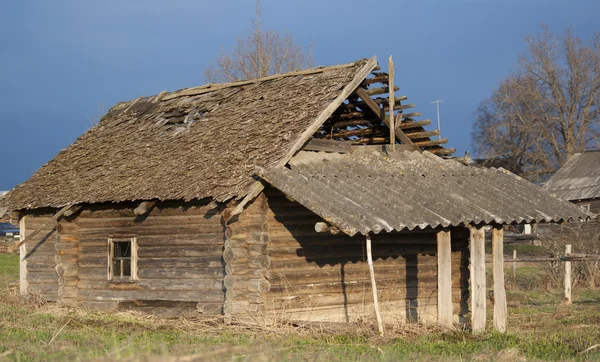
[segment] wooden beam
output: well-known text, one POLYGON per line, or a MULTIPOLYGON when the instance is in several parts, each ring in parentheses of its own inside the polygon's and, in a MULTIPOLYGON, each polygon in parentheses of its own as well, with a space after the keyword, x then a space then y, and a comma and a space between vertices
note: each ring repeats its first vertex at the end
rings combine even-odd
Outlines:
POLYGON ((454 148, 440 148, 436 149, 428 149, 427 151, 437 155, 447 155, 456 153, 456 149, 454 148))
POLYGON ((70 208, 74 205, 70 204, 61 209, 47 222, 31 234, 22 240, 20 242, 17 246, 18 249, 36 235, 47 226, 52 223, 56 223, 56 222, 60 217, 64 215, 64 213, 70 209, 70 208))
POLYGON ((443 139, 426 141, 415 142, 416 145, 420 147, 425 147, 439 145, 444 144, 448 142, 448 139, 446 138, 441 138, 443 139))
POLYGON ((315 231, 318 233, 329 233, 335 235, 340 233, 339 229, 324 222, 317 222, 315 225, 315 231))
POLYGON ((394 64, 391 55, 388 60, 388 65, 389 79, 388 83, 390 88, 395 90, 389 93, 389 107, 391 110, 389 114, 389 119, 390 123, 389 127, 390 133, 390 137, 391 151, 394 152, 395 150, 396 137, 395 134, 396 128, 395 124, 396 118, 394 114, 394 108, 395 104, 394 93, 397 87, 394 86, 394 64))
POLYGON ((422 115, 422 113, 420 112, 411 112, 413 113, 408 113, 402 114, 402 118, 405 119, 416 117, 418 117, 422 115))
POLYGON ((157 202, 155 201, 144 201, 139 204, 139 206, 134 209, 134 214, 138 216, 141 216, 146 214, 155 206, 157 202))
POLYGON ((410 122, 403 122, 398 124, 397 127, 398 128, 405 130, 403 129, 410 129, 422 127, 429 125, 430 125, 430 121, 429 119, 425 119, 425 120, 410 122))
POLYGON ((452 306, 452 279, 451 256, 451 238, 450 231, 446 230, 437 233, 437 253, 438 269, 437 273, 438 277, 438 322, 443 325, 448 326, 452 326, 452 319, 453 315, 452 306))
POLYGON ((470 271, 471 293, 471 309, 472 331, 475 334, 484 332, 486 327, 486 286, 485 263, 485 234, 483 228, 470 227, 470 271))
POLYGON ((426 138, 439 135, 439 131, 437 130, 432 131, 420 132, 407 133, 406 136, 411 139, 415 139, 426 138))
POLYGON ((504 272, 504 253, 503 226, 495 225, 492 230, 492 243, 493 265, 494 295, 494 314, 493 316, 494 328, 501 333, 505 333, 507 325, 507 307, 504 272))
MULTIPOLYGON (((385 114, 381 108, 367 95, 363 89, 359 88, 356 91, 356 93, 363 101, 389 128, 390 126, 389 118, 385 114)), ((395 135, 398 140, 399 140, 404 144, 413 144, 413 142, 406 136, 402 130, 398 130, 395 135)))
MULTIPOLYGON (((357 72, 353 79, 347 84, 344 87, 338 95, 319 115, 304 131, 289 150, 281 159, 276 166, 281 167, 285 166, 294 155, 300 150, 319 128, 338 108, 354 91, 360 84, 377 66, 377 60, 375 56, 367 61, 357 72)), ((238 205, 231 211, 231 216, 239 214, 244 210, 245 205, 256 197, 264 188, 263 182, 257 181, 252 187, 250 191, 238 205)))
POLYGON ((376 317, 378 328, 379 334, 383 335, 384 331, 383 328, 381 315, 379 307, 378 300, 377 290, 373 264, 372 257, 371 239, 369 234, 365 235, 366 241, 366 246, 368 263, 371 282, 373 296, 373 300, 376 317))
POLYGON ((363 85, 368 85, 378 83, 387 83, 388 79, 388 77, 384 75, 378 75, 374 77, 366 79, 360 84, 363 85))
MULTIPOLYGON (((565 264, 564 288, 564 302, 567 306, 572 304, 572 266, 570 261, 566 261, 565 264)), ((565 247, 565 257, 569 256, 572 252, 572 245, 568 243, 565 247)))
POLYGON ((27 266, 27 262, 28 262, 26 258, 27 254, 27 250, 26 246, 24 242, 26 235, 26 226, 25 221, 27 217, 26 215, 20 219, 19 225, 20 227, 20 234, 19 253, 19 257, 20 261, 19 266, 19 279, 20 295, 26 295, 28 290, 27 272, 28 272, 27 266))
MULTIPOLYGON (((365 102, 354 102, 356 103, 351 103, 347 104, 345 108, 348 109, 354 109, 357 107, 362 108, 367 106, 365 102)), ((387 105, 388 103, 388 98, 380 98, 371 99, 377 104, 380 105, 382 104, 387 105)), ((395 103, 400 103, 400 102, 408 99, 408 97, 406 96, 398 96, 400 97, 395 97, 395 103)))
POLYGON ((311 138, 309 142, 303 147, 303 150, 308 151, 322 151, 329 152, 346 153, 350 153, 351 142, 311 138))
MULTIPOLYGON (((390 93, 393 94, 393 92, 390 92, 390 88, 391 87, 383 87, 379 88, 375 88, 364 91, 370 96, 377 95, 386 94, 390 93)), ((392 89, 395 91, 399 90, 399 88, 394 86, 392 89)), ((389 72, 392 74, 393 74, 393 72, 389 72)))

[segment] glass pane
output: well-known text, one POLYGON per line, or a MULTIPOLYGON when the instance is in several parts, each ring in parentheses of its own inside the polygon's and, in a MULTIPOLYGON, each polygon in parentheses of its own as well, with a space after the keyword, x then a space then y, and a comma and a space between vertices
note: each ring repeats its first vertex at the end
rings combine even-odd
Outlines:
POLYGON ((113 272, 113 277, 115 278, 119 278, 120 276, 120 260, 116 259, 114 259, 112 260, 113 272))
POLYGON ((128 242, 115 242, 114 245, 114 258, 118 258, 127 257, 127 258, 131 257, 131 242, 127 241, 128 242))
POLYGON ((123 274, 122 276, 126 277, 130 277, 131 275, 131 263, 129 259, 123 259, 123 274))

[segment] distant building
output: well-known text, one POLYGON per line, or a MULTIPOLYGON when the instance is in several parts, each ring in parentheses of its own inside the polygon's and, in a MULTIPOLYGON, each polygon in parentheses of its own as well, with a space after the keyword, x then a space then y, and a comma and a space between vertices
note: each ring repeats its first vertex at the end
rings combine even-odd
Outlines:
MULTIPOLYGON (((551 194, 556 197, 573 203, 585 210, 596 214, 600 214, 600 150, 574 154, 555 174, 543 187, 551 194)), ((598 229, 598 220, 592 220, 585 223, 576 224, 578 228, 582 227, 589 228, 598 229)), ((575 226, 572 222, 565 227, 571 228, 575 226)))

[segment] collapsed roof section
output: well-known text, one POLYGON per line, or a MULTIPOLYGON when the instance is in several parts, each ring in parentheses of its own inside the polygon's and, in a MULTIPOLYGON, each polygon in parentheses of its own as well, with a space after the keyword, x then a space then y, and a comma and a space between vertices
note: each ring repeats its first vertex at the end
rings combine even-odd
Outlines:
POLYGON ((382 231, 405 230, 467 225, 553 222, 592 218, 576 206, 553 197, 539 187, 505 170, 469 167, 452 160, 445 160, 429 152, 405 151, 385 153, 363 146, 348 154, 302 151, 290 161, 291 168, 278 168, 259 170, 258 175, 284 193, 349 235, 375 233, 382 231))
MULTIPOLYGON (((210 198, 218 202, 242 198, 246 201, 260 191, 260 185, 251 177, 256 167, 283 167, 312 137, 324 141, 336 140, 354 144, 376 144, 389 142, 389 107, 386 98, 375 97, 389 92, 387 74, 378 71, 377 61, 375 57, 347 64, 318 68, 226 84, 213 84, 140 98, 113 106, 101 121, 39 170, 28 180, 11 191, 0 203, 14 211, 47 207, 58 208, 72 204, 150 200, 186 200, 210 198)), ((405 111, 413 106, 401 103, 407 97, 398 97, 394 108, 402 121, 398 123, 397 132, 405 142, 440 155, 449 155, 455 150, 440 147, 445 140, 432 141, 430 137, 438 131, 426 132, 422 127, 429 124, 428 120, 415 121, 419 113, 405 111)))

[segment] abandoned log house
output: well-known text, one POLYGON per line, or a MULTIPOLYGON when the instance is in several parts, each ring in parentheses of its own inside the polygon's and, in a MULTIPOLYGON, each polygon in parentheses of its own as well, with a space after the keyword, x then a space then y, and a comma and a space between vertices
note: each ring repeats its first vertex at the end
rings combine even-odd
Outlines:
POLYGON ((170 316, 209 314, 222 315, 225 319, 262 323, 282 319, 292 321, 353 321, 379 314, 383 320, 436 321, 447 324, 471 320, 475 332, 485 328, 485 294, 484 225, 493 226, 495 309, 495 325, 504 331, 506 320, 502 259, 502 224, 558 222, 589 217, 587 213, 502 169, 485 169, 466 166, 448 158, 455 150, 442 147, 447 140, 432 140, 439 132, 424 130, 430 120, 421 120, 405 96, 396 96, 393 77, 380 71, 376 58, 354 62, 227 84, 212 84, 138 99, 113 106, 102 120, 0 201, 20 215, 21 293, 37 292, 62 306, 81 306, 105 312, 132 309, 170 316))

